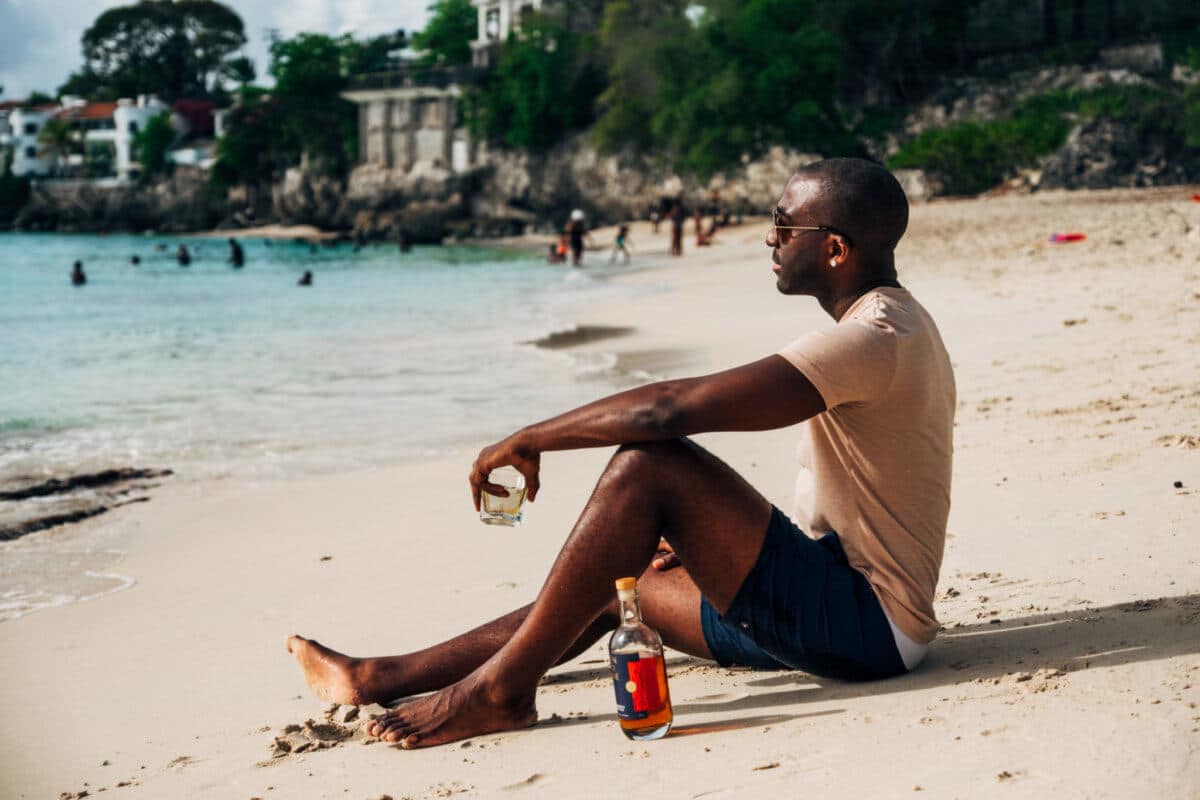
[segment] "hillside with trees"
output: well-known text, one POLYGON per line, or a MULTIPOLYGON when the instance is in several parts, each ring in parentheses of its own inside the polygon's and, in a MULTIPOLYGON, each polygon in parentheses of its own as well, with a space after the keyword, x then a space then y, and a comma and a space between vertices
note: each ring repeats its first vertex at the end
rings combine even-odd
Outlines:
MULTIPOLYGON (((1129 153, 1146 152, 1165 165, 1154 180, 1200 180, 1200 4, 1163 0, 689 0, 582 0, 547 4, 505 42, 490 70, 471 71, 471 41, 477 36, 477 11, 468 0, 433 0, 425 30, 367 38, 306 32, 273 41, 263 70, 244 55, 245 25, 233 9, 217 0, 143 0, 104 11, 82 35, 82 64, 57 91, 99 100, 153 93, 165 99, 209 98, 229 109, 212 180, 217 189, 271 185, 295 167, 345 183, 358 154, 356 109, 342 97, 358 76, 456 69, 470 75, 459 110, 473 137, 495 154, 515 153, 535 158, 582 138, 600 154, 617 154, 699 182, 740 169, 776 148, 825 155, 860 155, 932 175, 943 194, 976 194, 1037 166, 1082 129, 1103 147, 1115 140, 1129 153), (1162 62, 1150 78, 1128 75, 1101 63, 1112 47, 1148 44, 1160 49, 1162 62), (1117 78, 1098 85, 1032 80, 1044 70, 1106 69, 1117 78)), ((65 145, 48 135, 47 148, 65 145)))

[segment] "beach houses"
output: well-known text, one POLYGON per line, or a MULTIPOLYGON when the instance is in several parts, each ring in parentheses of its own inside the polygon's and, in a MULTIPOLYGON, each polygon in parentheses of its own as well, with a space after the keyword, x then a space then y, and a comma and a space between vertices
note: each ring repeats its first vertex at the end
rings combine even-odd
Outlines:
MULTIPOLYGON (((37 178, 81 178, 125 183, 135 179, 142 173, 135 138, 154 117, 168 113, 179 138, 191 133, 200 137, 213 135, 213 108, 195 102, 179 101, 174 109, 151 94, 111 102, 91 102, 65 95, 58 104, 24 105, 8 101, 0 111, 0 146, 12 150, 12 174, 37 178), (58 123, 60 133, 55 137, 43 136, 46 126, 58 123)), ((204 167, 211 161, 211 148, 194 145, 169 153, 169 160, 204 167)))

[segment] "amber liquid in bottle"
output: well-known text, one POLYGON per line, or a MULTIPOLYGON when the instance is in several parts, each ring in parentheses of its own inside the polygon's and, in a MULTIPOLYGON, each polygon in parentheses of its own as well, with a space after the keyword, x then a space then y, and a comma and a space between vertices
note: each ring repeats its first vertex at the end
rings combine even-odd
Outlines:
POLYGON ((661 640, 657 633, 642 622, 636 594, 636 581, 632 577, 617 581, 618 594, 621 604, 622 621, 609 640, 610 662, 612 667, 620 727, 628 738, 641 741, 661 738, 669 732, 673 719, 661 640))

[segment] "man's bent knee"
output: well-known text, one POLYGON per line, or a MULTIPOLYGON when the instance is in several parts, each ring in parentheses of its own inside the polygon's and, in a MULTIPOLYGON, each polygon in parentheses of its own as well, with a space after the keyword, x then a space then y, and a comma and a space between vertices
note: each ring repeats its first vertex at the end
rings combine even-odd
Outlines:
POLYGON ((619 447, 613 457, 612 462, 628 462, 635 467, 658 466, 664 462, 693 455, 697 446, 685 437, 671 439, 624 444, 619 447))

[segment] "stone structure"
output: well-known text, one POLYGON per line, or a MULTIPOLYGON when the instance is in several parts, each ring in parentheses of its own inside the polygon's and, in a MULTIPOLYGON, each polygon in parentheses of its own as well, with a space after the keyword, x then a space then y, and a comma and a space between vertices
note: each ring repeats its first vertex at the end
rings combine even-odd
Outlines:
POLYGON ((472 145, 466 130, 459 124, 458 103, 463 84, 472 80, 468 70, 372 76, 365 76, 357 81, 355 87, 342 96, 358 105, 359 163, 406 174, 418 168, 464 172, 473 165, 472 145))
POLYGON ((463 89, 476 81, 481 71, 493 66, 500 47, 512 32, 519 33, 523 19, 542 8, 543 0, 471 0, 478 11, 477 39, 472 42, 473 66, 460 68, 425 68, 409 65, 385 73, 357 76, 343 97, 359 105, 359 163, 373 172, 385 171, 400 179, 411 174, 443 173, 462 174, 477 166, 477 149, 459 117, 458 108, 463 89))

